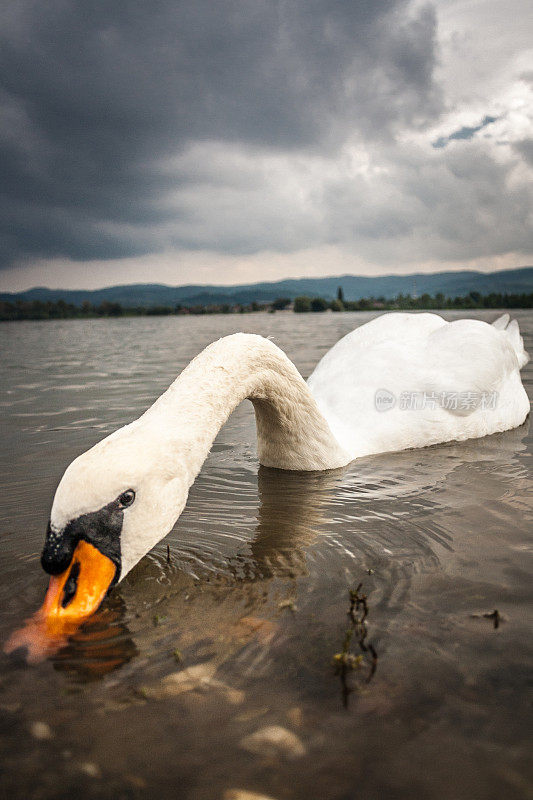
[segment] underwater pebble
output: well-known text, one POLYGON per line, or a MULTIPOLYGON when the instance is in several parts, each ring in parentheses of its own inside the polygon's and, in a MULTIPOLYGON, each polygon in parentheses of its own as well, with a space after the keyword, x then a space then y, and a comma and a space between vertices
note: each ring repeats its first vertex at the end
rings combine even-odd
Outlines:
POLYGON ((278 605, 279 610, 287 609, 293 612, 295 612, 298 610, 296 604, 291 600, 282 600, 278 605))
POLYGON ((216 666, 212 664, 202 663, 167 675, 163 678, 158 685, 150 687, 143 687, 143 692, 147 697, 151 697, 157 699, 163 699, 187 692, 204 688, 209 684, 216 670, 216 666))
POLYGON ((93 778, 97 778, 101 776, 101 772, 97 764, 90 762, 82 762, 79 766, 80 771, 89 777, 93 778))
POLYGON ((252 753, 269 757, 284 756, 291 759, 301 757, 306 754, 306 748, 298 737, 290 731, 280 726, 266 726, 258 730, 252 734, 243 738, 239 744, 240 747, 252 753))
POLYGON ((51 739, 54 736, 50 727, 47 723, 41 721, 37 721, 32 724, 30 730, 32 735, 35 739, 43 741, 51 739))
POLYGON ((156 699, 164 699, 182 694, 186 692, 213 690, 220 692, 230 704, 238 705, 244 701, 244 692, 230 687, 213 677, 216 671, 216 664, 199 664, 165 676, 157 686, 141 688, 144 697, 156 699))
POLYGON ((229 789, 224 792, 223 796, 223 800, 276 800, 270 796, 246 790, 238 789, 229 789))

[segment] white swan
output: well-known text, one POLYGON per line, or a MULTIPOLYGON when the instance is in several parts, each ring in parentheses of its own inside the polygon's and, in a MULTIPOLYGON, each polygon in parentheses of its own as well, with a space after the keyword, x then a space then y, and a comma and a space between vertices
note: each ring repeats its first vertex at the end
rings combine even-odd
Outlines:
POLYGON ((306 383, 284 353, 270 341, 257 335, 235 334, 216 341, 197 356, 166 391, 140 418, 110 435, 75 460, 66 471, 56 491, 42 558, 43 568, 53 576, 41 616, 58 624, 93 613, 112 584, 123 579, 136 563, 171 530, 185 505, 189 490, 204 461, 221 426, 241 400, 251 399, 256 415, 259 462, 264 465, 289 470, 323 470, 339 467, 361 456, 483 436, 521 425, 529 412, 529 402, 520 378, 520 368, 528 361, 516 322, 505 315, 492 325, 469 319, 448 323, 436 314, 385 313, 342 338, 322 359, 306 383))

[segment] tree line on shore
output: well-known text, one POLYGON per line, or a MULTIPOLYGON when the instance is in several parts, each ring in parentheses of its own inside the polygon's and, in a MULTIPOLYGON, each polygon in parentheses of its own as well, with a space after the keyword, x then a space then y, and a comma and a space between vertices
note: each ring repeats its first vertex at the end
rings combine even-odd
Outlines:
POLYGON ((132 316, 151 316, 220 314, 292 310, 297 313, 318 313, 328 311, 417 310, 533 308, 533 293, 491 293, 486 296, 474 291, 466 295, 452 298, 440 293, 433 295, 423 294, 419 297, 400 294, 395 298, 373 297, 350 301, 344 299, 342 288, 340 286, 334 301, 319 297, 299 296, 293 301, 289 298, 279 298, 270 303, 192 305, 179 304, 174 306, 126 307, 117 302, 105 301, 98 305, 85 301, 80 307, 60 300, 54 302, 37 300, 12 302, 0 301, 0 321, 62 319, 113 318, 132 316))

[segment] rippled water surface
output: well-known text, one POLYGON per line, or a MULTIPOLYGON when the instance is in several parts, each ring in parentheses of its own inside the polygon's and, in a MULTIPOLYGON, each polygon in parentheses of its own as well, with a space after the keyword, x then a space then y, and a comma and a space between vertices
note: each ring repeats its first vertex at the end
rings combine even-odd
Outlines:
MULTIPOLYGON (((183 798, 187 800, 233 800, 232 790, 254 791, 278 800, 345 800, 359 798, 531 798, 530 722, 532 643, 531 437, 528 426, 481 440, 361 459, 343 470, 297 475, 257 467, 253 407, 244 402, 221 431, 174 530, 111 594, 101 609, 56 656, 34 667, 0 656, 0 796, 12 798, 183 798), (272 725, 285 729, 281 744, 251 751, 247 737, 272 725), (182 692, 163 697, 164 676, 195 667, 182 692), (344 681, 331 662, 345 644, 357 659, 344 681), (360 585, 351 621, 349 592, 360 585)), ((47 581, 38 561, 54 489, 69 461, 105 435, 141 414, 197 352, 217 337, 239 330, 272 336, 307 377, 320 357, 344 334, 372 317, 368 314, 297 315, 282 313, 184 318, 5 323, 0 328, 1 364, 0 641, 41 605, 47 581)), ((517 311, 527 349, 533 352, 533 315, 517 311)), ((529 364, 522 374, 531 398, 533 371, 529 364)), ((492 322, 496 314, 475 314, 492 322)))

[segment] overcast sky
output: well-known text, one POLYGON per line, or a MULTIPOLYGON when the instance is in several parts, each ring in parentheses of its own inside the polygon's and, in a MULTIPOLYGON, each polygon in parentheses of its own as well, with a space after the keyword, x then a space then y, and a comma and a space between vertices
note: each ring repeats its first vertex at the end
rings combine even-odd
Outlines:
POLYGON ((386 0, 8 0, 0 5, 0 288, 12 291, 36 285, 91 288, 130 282, 233 283, 346 273, 375 274, 464 268, 495 269, 533 264, 533 4, 528 0, 443 0, 434 3, 386 0))

